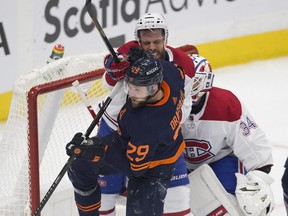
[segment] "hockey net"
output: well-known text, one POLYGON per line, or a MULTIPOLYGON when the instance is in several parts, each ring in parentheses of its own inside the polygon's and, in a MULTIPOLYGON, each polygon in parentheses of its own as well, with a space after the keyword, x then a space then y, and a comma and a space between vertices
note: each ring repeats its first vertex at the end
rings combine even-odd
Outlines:
MULTIPOLYGON (((39 203, 43 198, 68 159, 65 150, 65 146, 71 139, 76 132, 85 132, 92 121, 91 115, 82 101, 80 96, 72 84, 75 80, 79 81, 87 96, 91 105, 95 108, 108 95, 108 91, 103 86, 101 78, 104 72, 102 68, 103 64, 103 58, 107 52, 79 56, 75 57, 63 58, 26 73, 16 81, 9 115, 6 126, 0 145, 0 169, 1 173, 0 178, 0 215, 11 216, 31 216, 39 206, 39 203)), ((63 192, 68 190, 73 192, 72 185, 66 174, 59 184, 43 210, 41 215, 56 215, 50 212, 46 213, 45 210, 51 199, 57 191, 63 192)), ((186 45, 179 48, 188 54, 196 52, 194 46, 186 45)), ((60 206, 58 215, 64 215, 63 208, 60 206)), ((92 133, 96 135, 96 127, 92 133)), ((65 215, 73 215, 68 213, 65 215)))
MULTIPOLYGON (((101 78, 104 71, 101 67, 103 66, 103 58, 105 53, 97 53, 74 57, 64 58, 48 64, 40 68, 27 72, 16 81, 9 115, 4 133, 0 145, 1 149, 0 156, 1 160, 0 167, 1 172, 0 181, 0 215, 9 216, 32 215, 34 211, 38 208, 39 202, 44 196, 61 170, 68 159, 65 150, 65 146, 71 139, 76 132, 85 132, 92 121, 91 115, 82 101, 78 93, 72 84, 75 80, 79 81, 92 105, 96 107, 98 103, 102 101, 108 93, 102 85, 101 78)), ((66 174, 55 191, 72 186, 66 174)), ((96 133, 95 129, 92 134, 96 133)))

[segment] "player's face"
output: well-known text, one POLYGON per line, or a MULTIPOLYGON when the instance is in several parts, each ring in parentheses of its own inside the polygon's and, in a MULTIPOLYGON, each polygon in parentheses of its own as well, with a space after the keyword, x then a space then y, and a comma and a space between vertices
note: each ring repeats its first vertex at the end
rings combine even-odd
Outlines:
POLYGON ((130 98, 133 109, 134 108, 140 107, 146 104, 149 94, 148 90, 146 86, 137 86, 130 83, 127 84, 128 92, 128 97, 130 98))
POLYGON ((157 29, 155 30, 148 30, 140 31, 140 44, 143 49, 143 50, 152 52, 152 53, 155 57, 156 58, 161 59, 165 59, 165 39, 163 35, 162 29, 157 29))

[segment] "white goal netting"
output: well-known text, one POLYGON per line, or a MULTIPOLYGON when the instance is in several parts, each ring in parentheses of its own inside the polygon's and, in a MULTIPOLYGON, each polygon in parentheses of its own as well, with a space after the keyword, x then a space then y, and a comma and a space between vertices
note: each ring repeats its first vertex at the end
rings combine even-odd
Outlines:
MULTIPOLYGON (((14 215, 12 216, 32 215, 39 201, 39 190, 40 192, 40 201, 50 187, 68 159, 65 150, 65 146, 71 139, 76 132, 85 132, 93 119, 87 109, 76 90, 72 85, 72 81, 79 80, 80 84, 84 90, 93 107, 96 108, 97 104, 107 95, 107 91, 102 86, 101 80, 104 52, 74 57, 64 58, 28 72, 19 78, 15 84, 13 97, 9 114, 2 140, 0 142, 0 169, 1 173, 0 180, 0 215, 14 215), (36 158, 39 153, 39 159, 36 158)), ((55 191, 72 186, 66 174, 55 191)))

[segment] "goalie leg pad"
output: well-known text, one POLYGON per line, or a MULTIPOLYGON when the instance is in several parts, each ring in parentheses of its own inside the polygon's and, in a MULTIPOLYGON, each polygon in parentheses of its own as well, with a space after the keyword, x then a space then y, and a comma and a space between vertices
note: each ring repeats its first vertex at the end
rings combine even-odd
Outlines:
POLYGON ((190 204, 192 213, 196 216, 211 215, 220 215, 218 216, 224 215, 239 216, 244 215, 239 208, 237 202, 233 199, 231 197, 226 191, 222 185, 209 165, 205 164, 198 168, 188 175, 190 182, 189 186, 190 188, 190 204))

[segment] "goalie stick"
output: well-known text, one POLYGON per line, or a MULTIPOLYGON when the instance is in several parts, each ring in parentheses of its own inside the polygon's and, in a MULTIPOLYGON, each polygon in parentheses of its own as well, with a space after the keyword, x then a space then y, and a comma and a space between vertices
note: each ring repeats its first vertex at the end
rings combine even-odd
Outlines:
MULTIPOLYGON (((43 198, 38 207, 35 211, 33 215, 34 216, 38 216, 46 204, 58 185, 64 176, 70 166, 76 157, 75 155, 72 155, 67 161, 56 178, 43 198)), ((104 113, 106 109, 109 105, 115 95, 118 91, 122 84, 122 82, 117 82, 116 84, 110 93, 110 94, 106 99, 96 116, 91 123, 87 130, 86 129, 85 137, 89 137, 95 127, 104 113)), ((91 0, 86 0, 86 2, 85 6, 95 26, 99 32, 103 40, 111 55, 112 55, 116 62, 120 62, 120 61, 105 34, 102 27, 101 26, 96 18, 95 14, 92 8, 91 0)))

